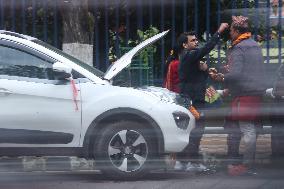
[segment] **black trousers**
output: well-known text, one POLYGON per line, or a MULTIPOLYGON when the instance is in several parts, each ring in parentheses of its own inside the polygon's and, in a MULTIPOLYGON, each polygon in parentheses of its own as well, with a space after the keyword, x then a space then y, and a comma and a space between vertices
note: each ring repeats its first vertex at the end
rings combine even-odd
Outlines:
POLYGON ((196 126, 191 132, 189 138, 189 142, 185 149, 181 152, 177 154, 177 159, 181 161, 189 161, 193 159, 199 159, 199 149, 200 143, 202 136, 204 133, 204 120, 197 120, 196 122, 196 126))
POLYGON ((225 120, 224 127, 227 131, 228 132, 227 141, 228 150, 227 152, 227 156, 232 159, 238 159, 240 155, 239 154, 239 148, 241 137, 241 132, 238 123, 238 121, 233 121, 227 118, 225 120))
MULTIPOLYGON (((185 149, 181 152, 177 154, 177 159, 185 162, 189 161, 193 159, 199 159, 199 148, 201 139, 204 132, 205 123, 204 119, 201 119, 196 121, 196 126, 191 132, 189 138, 189 142, 185 149)), ((205 98, 206 84, 205 82, 203 83, 187 84, 181 85, 181 88, 182 92, 190 97, 192 101, 192 105, 201 113, 204 110, 205 106, 205 98)))

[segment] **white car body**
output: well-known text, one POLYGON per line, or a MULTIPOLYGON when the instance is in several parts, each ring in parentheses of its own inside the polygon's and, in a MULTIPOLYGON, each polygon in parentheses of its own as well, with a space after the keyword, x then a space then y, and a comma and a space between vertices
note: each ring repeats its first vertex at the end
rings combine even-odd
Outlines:
MULTIPOLYGON (((26 147, 40 148, 44 150, 46 148, 74 148, 83 149, 79 152, 86 150, 88 135, 96 125, 96 120, 101 116, 119 112, 132 113, 140 112, 145 117, 149 118, 157 127, 162 136, 158 136, 162 143, 160 153, 181 152, 188 143, 189 133, 194 126, 195 120, 191 113, 185 108, 175 103, 175 99, 176 94, 164 89, 153 87, 145 89, 137 89, 124 87, 120 87, 111 85, 111 80, 118 72, 131 63, 132 57, 141 49, 157 40, 168 32, 161 33, 147 40, 133 49, 114 64, 102 78, 98 76, 63 55, 37 43, 33 42, 34 38, 18 34, 14 36, 2 31, 0 35, 1 43, 10 43, 14 44, 19 48, 26 49, 48 58, 59 65, 74 71, 85 77, 74 79, 75 87, 70 80, 62 85, 42 79, 32 78, 26 78, 3 75, 0 74, 0 102, 1 106, 0 113, 0 130, 9 135, 6 137, 0 137, 0 149, 4 147, 8 149, 14 148, 16 149, 26 147), (174 111, 187 115, 190 119, 185 129, 178 128, 173 115, 174 111), (29 140, 26 134, 31 135, 33 141, 29 140), (45 134, 50 135, 50 139, 46 138, 45 134), (60 137, 67 139, 62 141, 60 137)), ((127 119, 127 116, 120 118, 127 119)))

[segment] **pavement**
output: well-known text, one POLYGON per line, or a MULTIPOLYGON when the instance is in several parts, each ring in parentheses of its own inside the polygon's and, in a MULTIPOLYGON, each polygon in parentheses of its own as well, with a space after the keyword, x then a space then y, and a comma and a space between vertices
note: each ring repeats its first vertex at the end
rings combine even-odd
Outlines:
MULTIPOLYGON (((206 155, 213 156, 221 157, 225 157, 227 152, 227 134, 204 134, 202 138, 200 149, 201 153, 206 155)), ((270 163, 271 161, 271 134, 262 134, 257 137, 256 151, 256 155, 255 157, 256 163, 270 163)), ((241 140, 240 149, 240 154, 242 154, 244 150, 244 145, 243 140, 241 140)))

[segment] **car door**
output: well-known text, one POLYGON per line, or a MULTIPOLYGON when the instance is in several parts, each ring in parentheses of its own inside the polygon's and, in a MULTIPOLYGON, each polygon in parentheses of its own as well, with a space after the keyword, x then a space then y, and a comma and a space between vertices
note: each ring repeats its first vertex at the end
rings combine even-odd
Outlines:
POLYGON ((56 60, 23 45, 17 44, 10 41, 0 41, 0 102, 1 106, 0 111, 0 147, 13 147, 30 146, 35 147, 39 146, 44 147, 58 147, 63 146, 70 147, 79 145, 79 141, 81 125, 81 118, 80 93, 78 84, 73 85, 67 80, 56 80, 55 73, 52 69, 52 65, 56 60))

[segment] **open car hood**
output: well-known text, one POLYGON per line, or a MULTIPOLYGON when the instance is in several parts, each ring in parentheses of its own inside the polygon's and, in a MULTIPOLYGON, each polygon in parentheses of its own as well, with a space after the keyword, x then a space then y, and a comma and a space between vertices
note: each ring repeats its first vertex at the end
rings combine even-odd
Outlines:
POLYGON ((169 32, 169 30, 162 32, 152 37, 147 39, 132 49, 128 52, 124 54, 121 58, 114 62, 108 69, 105 74, 103 78, 107 80, 111 80, 114 77, 122 70, 130 64, 135 54, 142 50, 146 47, 150 45, 156 41, 161 38, 169 32))

